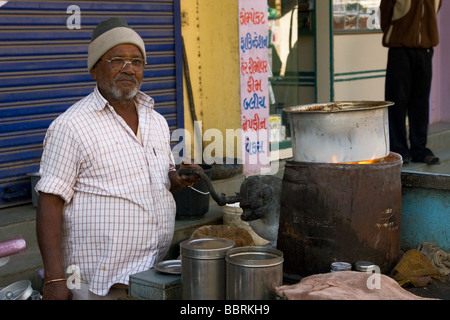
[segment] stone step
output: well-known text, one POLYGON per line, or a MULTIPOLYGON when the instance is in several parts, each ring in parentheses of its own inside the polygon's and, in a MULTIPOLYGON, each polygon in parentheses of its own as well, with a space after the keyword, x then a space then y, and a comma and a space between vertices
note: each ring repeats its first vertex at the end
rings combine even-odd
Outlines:
POLYGON ((436 156, 440 158, 440 165, 428 165, 424 163, 411 163, 403 167, 403 171, 414 171, 430 173, 441 174, 450 174, 450 123, 437 123, 431 125, 429 129, 430 133, 428 137, 428 142, 427 146, 431 149, 436 156))
POLYGON ((428 137, 428 147, 435 152, 450 150, 450 123, 438 123, 430 126, 430 133, 428 137))
POLYGON ((8 257, 8 262, 4 265, 0 266, 0 288, 5 287, 15 282, 22 280, 30 280, 34 289, 39 291, 42 285, 42 280, 39 275, 38 272, 43 266, 41 257, 37 242, 36 234, 35 209, 31 204, 3 209, 2 208, 0 216, 0 241, 16 238, 20 236, 24 238, 26 242, 27 250, 25 251, 8 257))
POLYGON ((11 239, 20 236, 22 236, 25 240, 28 248, 33 247, 37 247, 36 230, 35 231, 36 225, 35 218, 36 212, 36 208, 31 205, 18 206, 10 208, 2 209, 0 216, 0 241, 11 239))
POLYGON ((37 247, 32 247, 23 252, 15 255, 9 256, 9 260, 6 265, 0 266, 0 288, 5 287, 15 282, 22 280, 30 280, 32 284, 32 288, 36 290, 41 290, 43 281, 39 273, 42 268, 42 260, 40 252, 37 247))

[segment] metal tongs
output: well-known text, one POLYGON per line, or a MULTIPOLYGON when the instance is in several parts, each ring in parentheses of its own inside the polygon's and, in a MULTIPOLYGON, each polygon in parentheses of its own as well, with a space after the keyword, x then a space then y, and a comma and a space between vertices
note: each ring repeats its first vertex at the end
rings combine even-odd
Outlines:
POLYGON ((237 192, 235 196, 227 196, 223 193, 219 196, 214 189, 214 188, 211 181, 207 175, 202 171, 195 169, 182 169, 178 171, 179 175, 195 175, 202 179, 206 184, 211 196, 219 206, 223 206, 227 204, 231 204, 235 203, 240 202, 241 198, 239 192, 238 194, 237 192))

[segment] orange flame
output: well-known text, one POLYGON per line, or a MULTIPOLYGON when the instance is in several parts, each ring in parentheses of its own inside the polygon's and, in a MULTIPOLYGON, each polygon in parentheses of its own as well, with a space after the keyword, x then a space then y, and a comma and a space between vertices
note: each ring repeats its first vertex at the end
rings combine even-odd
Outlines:
POLYGON ((384 158, 380 158, 380 159, 367 160, 358 162, 348 162, 345 164, 372 164, 381 162, 385 159, 384 158))
MULTIPOLYGON (((375 154, 374 153, 372 157, 370 160, 366 160, 354 162, 344 162, 341 164, 373 164, 383 162, 385 158, 383 158, 373 159, 375 158, 375 154)), ((332 163, 338 163, 337 158, 338 157, 333 155, 332 158, 332 163)))

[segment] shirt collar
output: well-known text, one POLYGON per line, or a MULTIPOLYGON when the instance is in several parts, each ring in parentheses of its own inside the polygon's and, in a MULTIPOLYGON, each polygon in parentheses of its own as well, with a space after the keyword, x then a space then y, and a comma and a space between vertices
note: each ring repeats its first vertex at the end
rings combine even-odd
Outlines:
MULTIPOLYGON (((149 96, 143 92, 139 91, 136 96, 134 100, 135 100, 137 108, 145 107, 151 109, 155 108, 154 107, 154 99, 149 96)), ((102 95, 99 91, 97 86, 96 86, 93 93, 94 97, 94 108, 99 111, 105 108, 109 103, 102 95)))

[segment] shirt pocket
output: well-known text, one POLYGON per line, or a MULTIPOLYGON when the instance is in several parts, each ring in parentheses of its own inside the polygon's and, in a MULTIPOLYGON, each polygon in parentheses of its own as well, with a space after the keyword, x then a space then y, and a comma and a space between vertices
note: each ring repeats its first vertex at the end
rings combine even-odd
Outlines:
POLYGON ((150 146, 151 150, 151 160, 149 163, 150 167, 149 169, 153 176, 155 180, 152 181, 152 183, 156 183, 159 186, 161 183, 165 185, 166 189, 170 187, 170 184, 168 174, 170 166, 170 159, 169 154, 170 150, 165 147, 158 145, 150 146))

